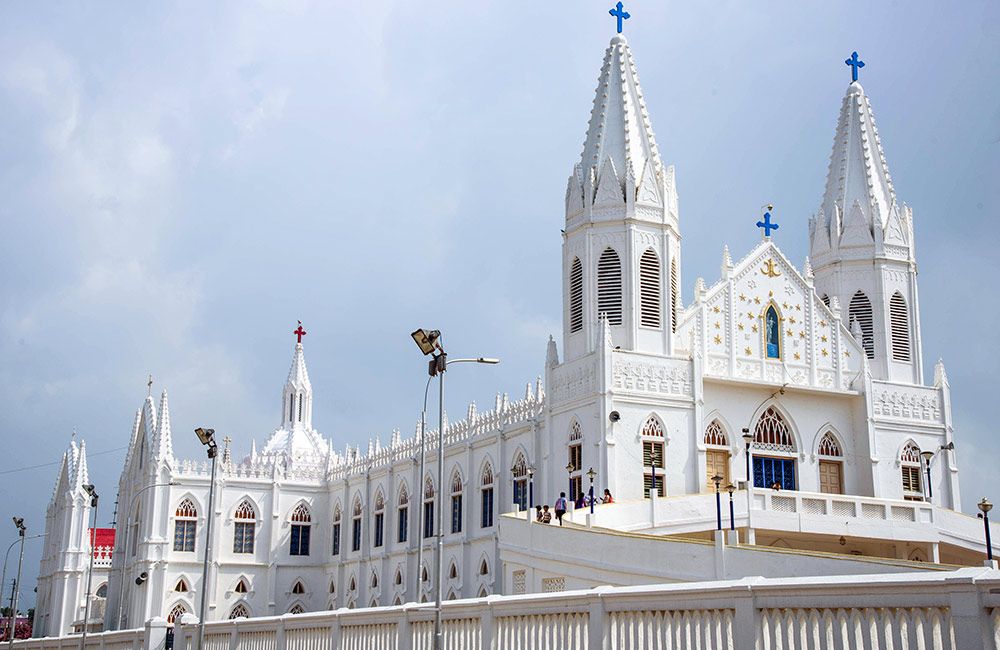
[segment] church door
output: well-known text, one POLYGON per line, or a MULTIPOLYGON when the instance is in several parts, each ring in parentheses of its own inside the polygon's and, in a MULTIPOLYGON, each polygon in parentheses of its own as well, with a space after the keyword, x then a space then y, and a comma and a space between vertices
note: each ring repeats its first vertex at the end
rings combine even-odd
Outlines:
POLYGON ((723 481, 720 485, 720 489, 728 485, 730 481, 729 476, 729 452, 722 450, 710 450, 706 451, 706 485, 709 492, 714 492, 715 485, 711 478, 717 475, 723 477, 723 481))
POLYGON ((822 493, 835 494, 843 494, 841 462, 820 460, 819 462, 820 490, 822 493))

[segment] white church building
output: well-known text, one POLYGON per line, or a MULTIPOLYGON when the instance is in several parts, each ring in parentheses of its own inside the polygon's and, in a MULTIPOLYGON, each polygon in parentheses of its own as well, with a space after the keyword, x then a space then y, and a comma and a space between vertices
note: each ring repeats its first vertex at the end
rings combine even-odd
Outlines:
MULTIPOLYGON (((438 431, 426 431, 427 466, 420 475, 421 431, 341 452, 314 425, 314 394, 301 341, 294 347, 289 374, 273 404, 277 429, 244 459, 221 452, 213 512, 207 512, 210 472, 206 462, 174 458, 167 392, 138 409, 118 487, 118 528, 107 582, 104 630, 133 628, 158 615, 173 621, 198 610, 202 590, 208 590, 208 620, 432 601, 434 517, 445 516, 443 584, 446 599, 612 585, 708 579, 684 561, 705 549, 719 527, 737 529, 725 542, 754 558, 743 566, 763 576, 852 574, 871 564, 887 571, 950 570, 955 565, 983 565, 982 521, 956 512, 960 506, 949 383, 940 360, 929 383, 924 378, 912 210, 896 198, 868 97, 857 80, 848 85, 840 108, 829 172, 819 211, 809 222, 810 257, 794 265, 768 236, 737 260, 720 241, 720 279, 709 284, 698 278, 686 303, 681 296, 681 221, 674 167, 663 164, 627 40, 619 33, 605 51, 581 159, 573 166, 565 193, 562 257, 562 343, 549 339, 543 372, 516 401, 502 393, 485 413, 470 405, 465 419, 449 422, 443 435, 445 482, 437 484, 438 431), (597 496, 609 489, 616 503, 597 506, 593 517, 576 510, 564 527, 529 524, 504 514, 568 493, 587 492, 592 481, 597 496), (566 568, 554 559, 571 535, 603 563, 566 568), (214 520, 207 585, 201 582, 207 518, 214 520), (659 537, 676 563, 645 562, 659 537), (433 509, 440 495, 443 515, 433 509)), ((85 449, 73 443, 47 513, 46 539, 37 592, 36 636, 62 636, 83 618, 89 503, 83 494, 85 449)), ((762 232, 772 231, 768 213, 762 232)))

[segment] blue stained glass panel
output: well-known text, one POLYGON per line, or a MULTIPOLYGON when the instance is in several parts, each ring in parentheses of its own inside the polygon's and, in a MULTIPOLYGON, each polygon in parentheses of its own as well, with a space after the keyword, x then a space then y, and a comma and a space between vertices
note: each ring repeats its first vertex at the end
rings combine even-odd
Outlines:
POLYGON ((793 459, 762 457, 753 457, 753 465, 754 487, 769 488, 777 482, 781 489, 790 490, 796 490, 795 475, 795 464, 793 459))

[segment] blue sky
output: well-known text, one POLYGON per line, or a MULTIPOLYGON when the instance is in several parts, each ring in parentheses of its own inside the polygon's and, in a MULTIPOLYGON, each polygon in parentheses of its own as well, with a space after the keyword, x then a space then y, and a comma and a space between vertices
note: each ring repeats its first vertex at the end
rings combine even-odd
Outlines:
MULTIPOLYGON (((463 367, 449 389, 448 410, 462 414, 472 399, 485 409, 500 389, 515 398, 542 372, 547 335, 560 335, 560 235, 566 179, 578 160, 604 50, 615 31, 609 2, 552 0, 545 2, 337 3, 294 2, 2 4, 0 16, 0 424, 6 451, 0 465, 0 495, 6 515, 22 515, 32 532, 41 532, 57 466, 14 471, 59 460, 74 427, 89 446, 91 475, 104 495, 101 520, 108 523, 124 451, 95 455, 124 446, 151 372, 156 392, 167 387, 177 456, 201 456, 192 428, 206 425, 232 437, 237 455, 265 439, 279 422, 281 388, 291 360, 297 318, 305 322, 307 359, 315 393, 314 424, 340 449, 398 429, 410 436, 418 419, 426 364, 408 335, 416 327, 439 328, 452 355, 501 357, 497 367, 463 367)), ((860 77, 871 101, 898 196, 914 209, 926 375, 943 356, 953 391, 956 450, 966 511, 984 494, 996 502, 995 467, 1000 448, 991 411, 997 365, 995 292, 1000 121, 998 3, 887 2, 856 5, 791 2, 631 3, 626 29, 663 159, 676 166, 681 205, 684 301, 690 302, 695 278, 716 279, 724 243, 737 259, 758 241, 759 205, 774 203, 778 245, 799 266, 808 251, 807 219, 820 205, 840 102, 851 75, 843 61, 855 49, 867 64, 860 77)), ((26 552, 26 589, 37 572, 39 544, 26 552)))

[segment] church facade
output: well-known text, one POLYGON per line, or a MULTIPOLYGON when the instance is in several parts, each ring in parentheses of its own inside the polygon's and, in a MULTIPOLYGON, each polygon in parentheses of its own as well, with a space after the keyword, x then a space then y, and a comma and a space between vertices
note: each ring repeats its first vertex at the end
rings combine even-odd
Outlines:
MULTIPOLYGON (((448 423, 443 436, 432 430, 340 452, 313 425, 313 393, 300 341, 275 412, 281 423, 262 447, 235 461, 226 446, 219 463, 214 512, 207 512, 210 472, 206 462, 178 460, 173 455, 167 394, 147 399, 137 413, 118 489, 118 530, 107 584, 104 629, 133 628, 152 617, 197 613, 202 589, 207 589, 209 620, 433 600, 433 538, 437 517, 444 517, 443 591, 446 599, 515 592, 498 563, 499 533, 499 515, 568 493, 609 490, 621 505, 662 496, 691 500, 688 517, 656 526, 657 533, 709 537, 717 526, 715 505, 700 496, 732 484, 741 494, 785 492, 867 497, 889 519, 916 501, 955 511, 960 503, 947 377, 939 361, 931 385, 924 385, 911 208, 897 202, 868 99, 857 80, 847 86, 820 211, 809 223, 811 257, 794 266, 768 236, 736 262, 723 248, 719 279, 710 286, 698 278, 688 304, 682 300, 680 214, 674 168, 662 162, 628 43, 619 33, 605 52, 582 156, 567 181, 562 256, 562 356, 554 338, 548 342, 543 375, 516 401, 501 393, 488 412, 471 405, 464 420, 448 423), (208 585, 201 580, 208 517, 213 521, 208 585), (444 484, 437 485, 436 449, 444 444, 444 484), (422 475, 419 460, 422 438, 428 454, 422 475)), ((82 616, 85 540, 78 539, 89 514, 78 473, 61 476, 48 511, 48 536, 39 579, 36 635, 62 635, 82 616)), ((874 532, 846 542, 810 519, 756 530, 748 518, 740 531, 743 543, 959 564, 979 562, 973 534, 947 537, 944 530, 905 540, 874 532)), ((85 451, 74 446, 67 456, 85 465, 85 451)), ((762 216, 765 234, 771 231, 770 214, 762 216)), ((812 512, 832 520, 844 513, 812 512)))

